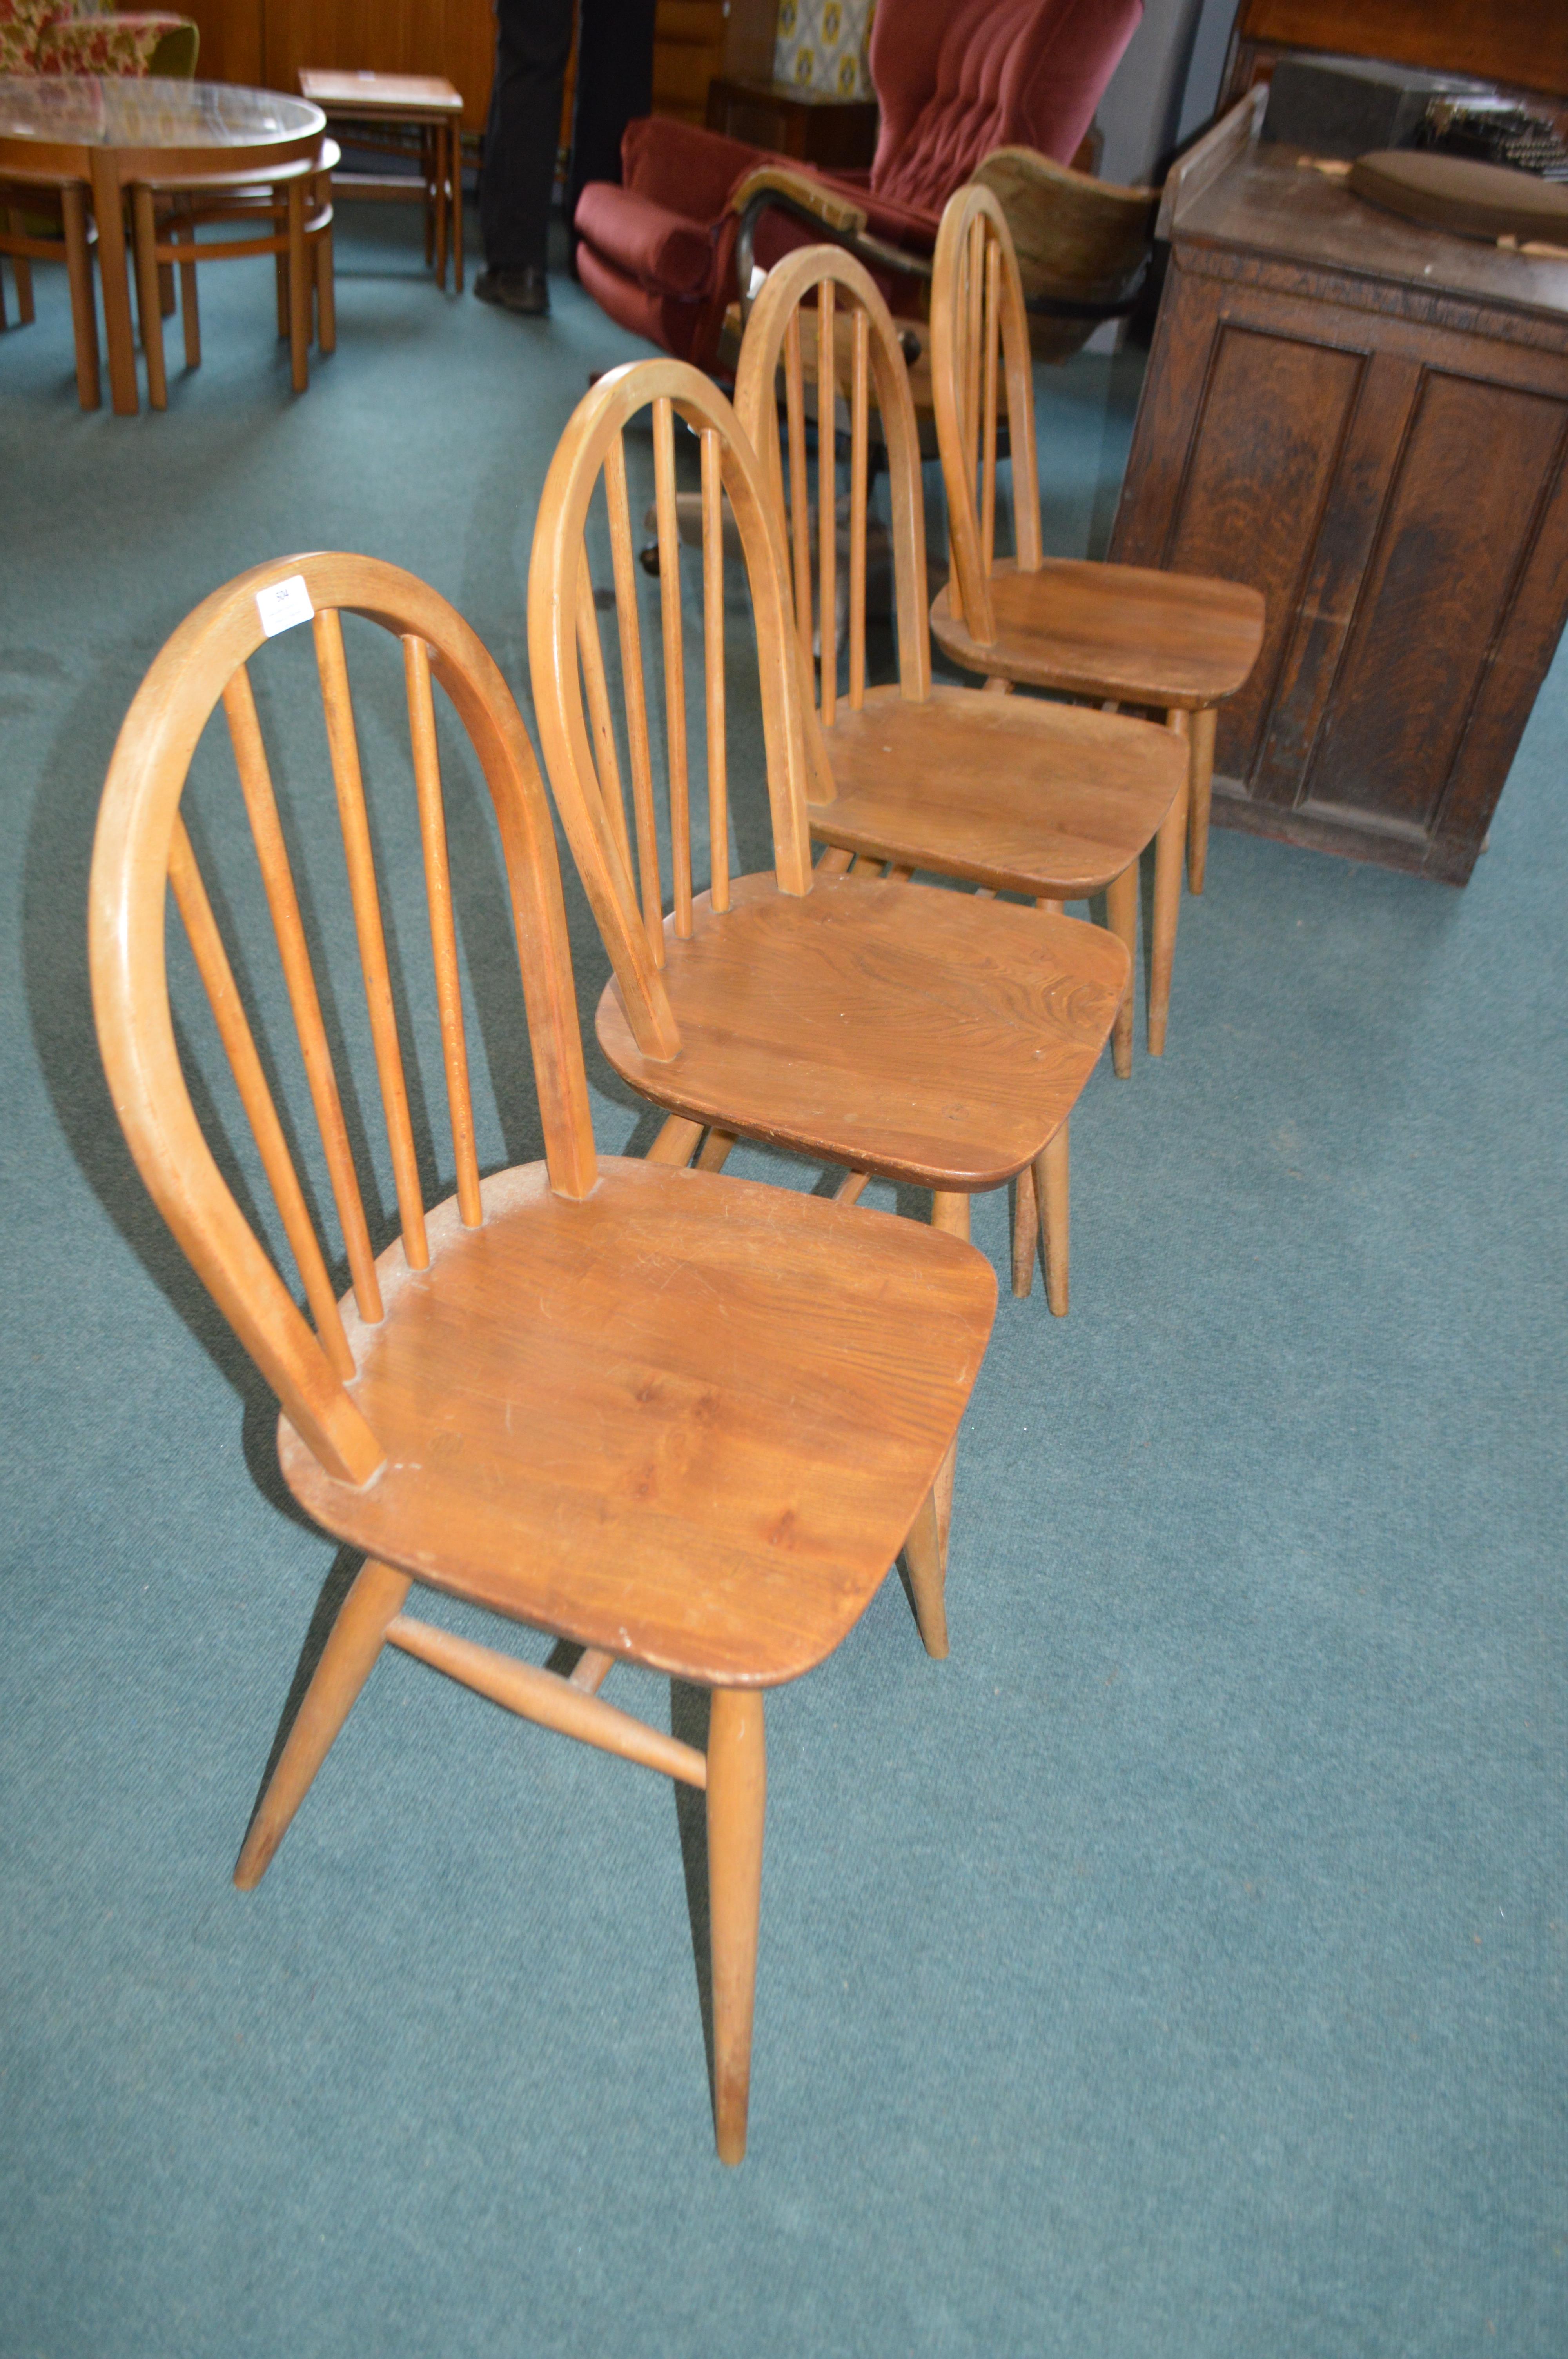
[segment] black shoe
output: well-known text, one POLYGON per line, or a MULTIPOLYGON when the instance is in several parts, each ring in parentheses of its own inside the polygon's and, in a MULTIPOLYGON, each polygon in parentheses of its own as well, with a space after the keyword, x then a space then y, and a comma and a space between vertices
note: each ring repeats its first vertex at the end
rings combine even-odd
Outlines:
POLYGON ((529 266, 520 270, 484 270, 474 279, 475 296, 522 316, 536 317, 549 313, 547 277, 542 266, 529 266))

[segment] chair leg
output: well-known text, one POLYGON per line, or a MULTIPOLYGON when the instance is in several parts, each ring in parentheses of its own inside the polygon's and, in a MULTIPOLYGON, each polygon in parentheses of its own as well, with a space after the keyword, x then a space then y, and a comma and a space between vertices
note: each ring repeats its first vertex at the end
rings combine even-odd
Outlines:
POLYGON ((308 347, 311 286, 304 238, 305 190, 303 180, 296 179, 287 183, 287 219, 289 299, 289 332, 292 388, 296 394, 303 393, 308 386, 308 347))
POLYGON ((766 1788, 763 1697, 760 1691, 719 1689, 712 1691, 707 1757, 707 1821, 713 2023, 716 2145, 721 2161, 740 2164, 746 2149, 766 1788))
POLYGON ((1212 792, 1212 781, 1217 712, 1212 706, 1192 714, 1189 789, 1190 804, 1188 824, 1188 877, 1190 889, 1195 896, 1201 896, 1204 890, 1212 792))
POLYGON ((460 125, 449 121, 447 127, 449 170, 449 197, 455 291, 460 295, 464 290, 462 150, 460 125))
POLYGON ((1033 1165, 1039 1211, 1041 1244, 1045 1268, 1048 1305, 1054 1316, 1066 1317, 1069 1306, 1070 1204, 1069 1200, 1069 1124, 1065 1120, 1033 1165))
MULTIPOLYGON (((30 259, 25 255, 11 255, 18 308, 18 325, 34 323, 36 313, 30 259)), ((14 234, 20 234, 22 226, 21 218, 17 211, 8 213, 9 227, 14 234)))
MULTIPOLYGON (((335 295, 335 262, 332 228, 330 224, 317 235, 315 246, 315 274, 319 348, 323 354, 334 353, 336 346, 335 295)), ((330 202, 330 190, 324 193, 330 202)))
POLYGON ((653 1163, 667 1164, 680 1168, 687 1166, 702 1136, 704 1125, 693 1120, 672 1114, 666 1119, 644 1158, 653 1163))
POLYGON ((1130 1077, 1135 1024, 1135 1002, 1140 905, 1140 869, 1136 858, 1119 876, 1112 879, 1106 888, 1108 929, 1121 940, 1130 959, 1128 989, 1115 1019, 1111 1040, 1114 1071, 1119 1079, 1130 1077))
MULTIPOLYGON (((1152 940, 1149 968, 1148 1050, 1151 1056, 1161 1057, 1164 1050, 1187 833, 1188 791, 1185 780, 1156 837, 1152 940)), ((1190 737, 1190 715, 1173 711, 1167 714, 1167 727, 1185 741, 1190 737)))
POLYGON ((929 1655, 935 1659, 946 1659, 949 1650, 945 1603, 946 1560, 941 1539, 935 1487, 925 1498, 903 1549, 920 1635, 929 1655))
POLYGON ((160 262, 157 266, 157 277, 160 316, 166 320, 174 314, 176 300, 173 265, 160 262))
POLYGON ((248 1891, 258 1884, 380 1654, 387 1627, 400 1611, 411 1585, 410 1579, 372 1558, 365 1562, 345 1599, 243 1843, 234 1873, 235 1886, 248 1891))
POLYGON ((1032 1293, 1038 1227, 1033 1166, 1027 1163, 1016 1176, 1011 1246, 1011 1291, 1017 1299, 1025 1299, 1032 1293))
MULTIPOLYGON (((956 1439, 943 1462, 932 1490, 936 1510, 941 1560, 945 1571, 947 1556, 955 1484, 957 1442, 956 1439)), ((933 1190, 932 1226, 968 1241, 970 1236, 970 1198, 966 1192, 933 1190)))
POLYGON ((715 1127, 711 1129, 696 1160, 696 1169, 715 1172, 721 1170, 737 1141, 737 1134, 715 1127))
POLYGON ((132 191, 134 255, 140 332, 146 368, 149 407, 157 411, 167 410, 167 385, 157 264, 156 257, 156 224, 152 191, 144 185, 135 185, 132 191))
POLYGON ((60 190, 67 265, 70 298, 79 401, 84 410, 96 410, 102 404, 96 309, 91 255, 86 237, 86 204, 81 186, 70 183, 60 190))

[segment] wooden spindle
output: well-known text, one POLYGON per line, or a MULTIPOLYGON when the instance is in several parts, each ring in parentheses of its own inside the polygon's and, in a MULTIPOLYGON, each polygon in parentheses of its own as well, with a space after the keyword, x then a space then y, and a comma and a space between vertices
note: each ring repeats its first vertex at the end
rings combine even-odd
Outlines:
POLYGON ((708 797, 709 832, 709 874, 711 907, 720 914, 730 908, 724 647, 723 493, 721 476, 721 438, 716 429, 704 429, 700 440, 703 548, 708 797))
POLYGON ((818 610, 820 642, 820 711, 825 726, 832 726, 836 712, 838 664, 837 621, 836 419, 837 395, 835 290, 832 279, 824 279, 818 287, 817 344, 817 416, 818 610))
POLYGON ((317 613, 313 627, 327 729, 374 1054, 390 1147, 406 1256, 412 1267, 424 1268, 428 1262, 423 1205, 387 957, 340 620, 335 609, 317 613))
POLYGON ((369 1324, 378 1324, 384 1314, 373 1255, 310 959, 248 673, 243 665, 232 677, 222 697, 242 789, 267 899, 360 1314, 369 1324))
POLYGON ((851 400, 851 454, 849 511, 849 705, 859 712, 864 703, 866 660, 867 513, 869 503, 869 314, 860 306, 854 314, 851 400))
POLYGON ((412 752, 426 877, 438 1015, 454 1151, 460 1215, 464 1225, 471 1229, 483 1224, 443 801, 429 669, 429 651, 424 641, 411 634, 403 639, 412 752))
POLYGON ((985 241, 984 215, 978 214, 968 234, 963 293, 965 323, 964 344, 965 453, 967 479, 973 491, 979 465, 981 425, 979 406, 985 241))
POLYGON ((982 567, 988 578, 993 570, 997 480, 999 340, 1001 291, 1001 257, 999 245, 992 238, 987 242, 983 317, 983 354, 981 495, 982 567))
POLYGON ((586 549, 579 572, 576 628, 579 655, 583 677, 601 804, 630 882, 631 854, 609 691, 586 549))
POLYGON ((169 860, 169 881, 263 1165, 301 1277, 321 1343, 335 1374, 345 1380, 354 1375, 354 1365, 333 1289, 211 904, 181 817, 177 812, 169 860))
POLYGON ((809 504, 804 402, 804 378, 799 316, 796 310, 788 321, 784 341, 786 417, 789 459, 789 516, 797 634, 800 644, 804 678, 810 679, 813 660, 812 597, 809 533, 809 504))
POLYGON ((656 517, 666 716, 666 747, 676 932, 678 939, 690 940, 693 931, 687 728, 678 527, 676 498, 673 404, 667 396, 654 402, 654 424, 656 517))
POLYGON ((656 966, 664 966, 663 901, 640 625, 636 565, 632 535, 623 441, 619 432, 611 442, 604 463, 604 481, 609 518, 637 849, 638 883, 645 929, 656 966))

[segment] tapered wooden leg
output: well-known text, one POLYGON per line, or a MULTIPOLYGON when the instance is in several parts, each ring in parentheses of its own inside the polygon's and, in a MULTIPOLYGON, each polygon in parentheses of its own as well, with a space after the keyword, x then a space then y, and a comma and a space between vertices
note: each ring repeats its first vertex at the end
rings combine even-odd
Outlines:
POLYGON ((464 289, 462 146, 460 125, 456 122, 449 122, 448 127, 455 291, 460 295, 464 289))
POLYGON ((157 277, 160 317, 166 319, 173 316, 176 299, 173 265, 160 262, 157 266, 157 277))
POLYGON ((192 259, 178 264, 181 310, 187 368, 200 367, 201 360, 200 325, 197 281, 195 226, 177 219, 171 225, 171 240, 183 245, 189 245, 192 259))
POLYGON ((167 409, 167 388, 161 306, 156 250, 156 226, 152 191, 145 186, 135 186, 132 192, 134 242, 139 322, 147 377, 149 408, 160 411, 167 409))
POLYGON ((280 341, 289 337, 290 327, 289 264, 287 253, 280 251, 275 257, 275 284, 278 337, 280 341))
POLYGON ((683 1168, 688 1165, 702 1136, 704 1125, 698 1122, 672 1114, 665 1121, 644 1158, 651 1162, 667 1164, 683 1168))
POLYGON ((1211 804, 1213 763, 1217 712, 1211 706, 1193 713, 1190 741, 1188 842, 1188 875, 1190 891, 1199 897, 1204 889, 1211 804))
MULTIPOLYGON (((1156 837, 1152 937, 1149 964, 1148 1050, 1152 1057, 1162 1056, 1164 1049, 1186 842, 1188 793, 1185 780, 1156 837)), ((1167 715, 1167 726, 1185 741, 1190 736, 1190 715, 1173 711, 1167 715)))
MULTIPOLYGON (((17 297, 18 324, 32 324, 37 318, 30 258, 20 254, 11 256, 17 297)), ((14 234, 20 234, 22 226, 20 214, 13 210, 8 215, 9 226, 14 234)))
POLYGON ((828 846, 822 853, 816 865, 815 874, 818 879, 825 880, 846 875, 851 866, 853 855, 842 847, 828 846))
POLYGON ((96 147, 89 150, 93 210, 98 234, 98 258, 104 314, 105 337, 113 410, 118 415, 136 415, 139 408, 124 230, 123 194, 113 150, 96 147))
POLYGON ((1069 1303, 1070 1209, 1069 1204, 1069 1125, 1065 1120, 1033 1165, 1039 1206, 1041 1243, 1045 1267, 1048 1305, 1054 1316, 1067 1316, 1069 1303))
POLYGON ((1135 1024, 1135 997, 1140 908, 1140 872, 1137 859, 1119 876, 1110 881, 1106 891, 1108 927, 1122 942, 1129 954, 1130 969, 1127 991, 1115 1019, 1111 1039, 1114 1071, 1119 1078, 1130 1077, 1135 1024))
MULTIPOLYGON (((957 1445, 956 1439, 946 1456, 932 1490, 936 1508, 941 1561, 946 1570, 952 1513, 957 1445)), ((968 1241, 970 1236, 970 1199, 968 1193, 933 1191, 932 1226, 968 1241)))
MULTIPOLYGON (((315 239, 315 277, 319 348, 323 354, 333 353, 336 348, 334 232, 330 223, 315 239)), ((330 201, 330 180, 322 190, 322 202, 330 201)))
POLYGON ((716 2147, 721 2161, 732 2165, 742 2161, 746 2148, 766 1788, 763 1698, 760 1691, 720 1689, 712 1691, 707 1756, 707 1819, 713 2021, 716 2147))
POLYGON ((86 206, 81 186, 69 183, 60 192, 80 407, 93 411, 102 405, 96 310, 91 255, 86 237, 86 206))
POLYGON ((721 1170, 737 1140, 737 1134, 713 1127, 697 1158, 697 1168, 708 1171, 721 1170))
POLYGON ((1011 1291, 1016 1298, 1026 1299, 1032 1291, 1036 1249, 1038 1222, 1035 1187, 1033 1165, 1025 1165, 1016 1177, 1011 1246, 1011 1291))
POLYGON ((303 179, 294 179, 287 184, 287 224, 289 276, 289 328, 292 388, 297 394, 308 390, 311 281, 304 234, 306 192, 303 179))
POLYGON ((365 1562, 345 1599, 243 1843, 233 1875, 238 1888, 253 1890, 260 1880, 382 1650, 386 1629, 400 1611, 411 1585, 410 1579, 372 1558, 365 1562))
POLYGON ((946 1560, 940 1532, 935 1488, 924 1500, 903 1549, 919 1630, 928 1654, 935 1659, 946 1659, 949 1650, 945 1603, 946 1560))

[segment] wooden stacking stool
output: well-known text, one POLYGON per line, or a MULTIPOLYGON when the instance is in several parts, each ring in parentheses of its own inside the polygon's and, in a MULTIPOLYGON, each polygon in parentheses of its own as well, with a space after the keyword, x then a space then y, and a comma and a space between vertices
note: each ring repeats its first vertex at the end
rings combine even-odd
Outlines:
POLYGON ((323 353, 335 350, 332 240, 332 178, 340 150, 329 138, 317 156, 276 168, 261 182, 254 172, 190 178, 174 174, 138 181, 132 189, 134 246, 139 317, 152 409, 165 409, 168 398, 158 277, 160 267, 179 266, 187 365, 199 366, 201 355, 195 264, 272 255, 277 263, 278 332, 290 342, 293 388, 307 390, 313 294, 317 341, 323 353), (215 223, 258 223, 259 234, 197 242, 197 228, 215 223))
POLYGON ((339 193, 352 197, 395 201, 423 200, 426 218, 426 261, 434 264, 438 286, 445 288, 449 246, 453 258, 456 292, 462 293, 464 281, 461 161, 462 97, 442 77, 301 68, 297 78, 302 94, 320 108, 341 135, 351 130, 364 144, 406 152, 402 139, 395 141, 388 135, 418 133, 421 178, 388 173, 345 173, 338 176, 339 193))
MULTIPOLYGON (((11 171, 0 184, 0 254, 12 259, 20 325, 32 322, 35 313, 31 277, 31 260, 65 260, 70 284, 79 399, 83 409, 96 409, 101 404, 99 349, 91 253, 86 185, 79 179, 55 174, 25 175, 11 171), (50 216, 59 216, 58 232, 50 216)), ((0 292, 0 328, 6 326, 3 297, 0 292)))

